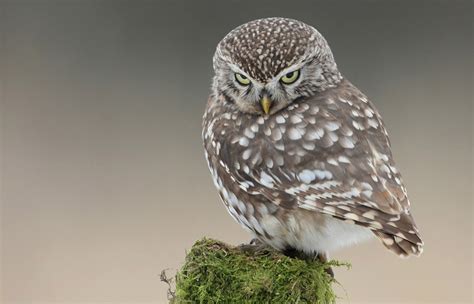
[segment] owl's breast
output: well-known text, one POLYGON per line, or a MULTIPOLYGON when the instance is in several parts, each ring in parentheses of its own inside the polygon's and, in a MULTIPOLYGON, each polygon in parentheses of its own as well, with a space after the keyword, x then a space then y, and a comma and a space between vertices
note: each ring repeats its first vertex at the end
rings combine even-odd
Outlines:
POLYGON ((288 174, 292 174, 293 169, 304 166, 325 156, 327 146, 332 143, 334 136, 321 126, 322 117, 319 115, 324 112, 315 104, 297 103, 288 107, 271 116, 261 116, 242 113, 237 111, 233 112, 215 108, 212 114, 207 117, 203 132, 207 152, 216 155, 219 160, 234 168, 248 174, 254 170, 259 171, 284 171, 288 174))

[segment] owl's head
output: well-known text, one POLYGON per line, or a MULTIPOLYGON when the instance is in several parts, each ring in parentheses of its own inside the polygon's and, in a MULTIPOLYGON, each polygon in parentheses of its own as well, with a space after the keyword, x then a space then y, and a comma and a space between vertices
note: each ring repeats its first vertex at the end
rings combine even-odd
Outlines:
POLYGON ((213 60, 215 75, 213 81, 213 90, 216 96, 223 94, 226 100, 243 112, 255 114, 270 115, 286 107, 300 98, 311 96, 337 84, 342 79, 329 46, 323 36, 314 28, 300 21, 284 18, 265 18, 246 23, 233 30, 222 39, 218 45, 213 60))

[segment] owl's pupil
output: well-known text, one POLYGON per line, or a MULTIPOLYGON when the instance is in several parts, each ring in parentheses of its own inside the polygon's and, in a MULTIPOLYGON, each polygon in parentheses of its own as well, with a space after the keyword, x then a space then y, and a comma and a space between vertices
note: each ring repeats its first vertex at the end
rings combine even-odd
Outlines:
POLYGON ((287 79, 288 78, 291 78, 293 76, 294 72, 290 72, 286 74, 287 79))

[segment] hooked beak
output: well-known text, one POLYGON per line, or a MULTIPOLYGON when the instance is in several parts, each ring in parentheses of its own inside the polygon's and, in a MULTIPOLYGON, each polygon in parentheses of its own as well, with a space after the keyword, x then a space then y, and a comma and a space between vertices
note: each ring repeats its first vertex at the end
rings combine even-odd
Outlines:
POLYGON ((272 105, 272 100, 265 94, 260 101, 261 107, 265 114, 268 114, 272 105))

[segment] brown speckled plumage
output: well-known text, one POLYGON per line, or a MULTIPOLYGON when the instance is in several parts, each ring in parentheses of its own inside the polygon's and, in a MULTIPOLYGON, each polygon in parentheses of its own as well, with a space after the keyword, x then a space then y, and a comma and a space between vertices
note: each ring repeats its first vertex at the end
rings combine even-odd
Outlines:
POLYGON ((261 81, 265 81, 277 74, 278 72, 294 63, 300 58, 304 56, 309 47, 314 48, 317 42, 316 37, 317 33, 312 30, 308 25, 288 19, 276 18, 268 18, 258 20, 244 24, 229 33, 218 45, 222 52, 227 52, 233 62, 242 67, 254 78, 261 81))
POLYGON ((274 92, 275 88, 266 88, 266 83, 283 70, 297 64, 303 75, 312 81, 303 79, 287 90, 294 89, 280 100, 282 107, 269 114, 242 112, 240 103, 253 103, 252 99, 244 100, 242 95, 232 94, 239 87, 222 86, 220 80, 228 72, 216 71, 214 90, 209 99, 203 122, 203 136, 206 156, 216 187, 230 214, 244 227, 250 230, 262 241, 280 250, 292 248, 308 253, 324 253, 361 240, 373 233, 382 240, 385 246, 401 256, 421 254, 423 244, 409 210, 410 205, 401 176, 394 163, 387 133, 380 115, 366 96, 340 75, 324 38, 310 26, 294 20, 278 18, 270 18, 252 22, 238 27, 221 41, 215 56, 215 68, 220 69, 224 64, 234 65, 248 73, 255 83, 255 91, 260 86, 275 98, 286 93, 274 92), (325 77, 310 78, 315 71, 325 77))

